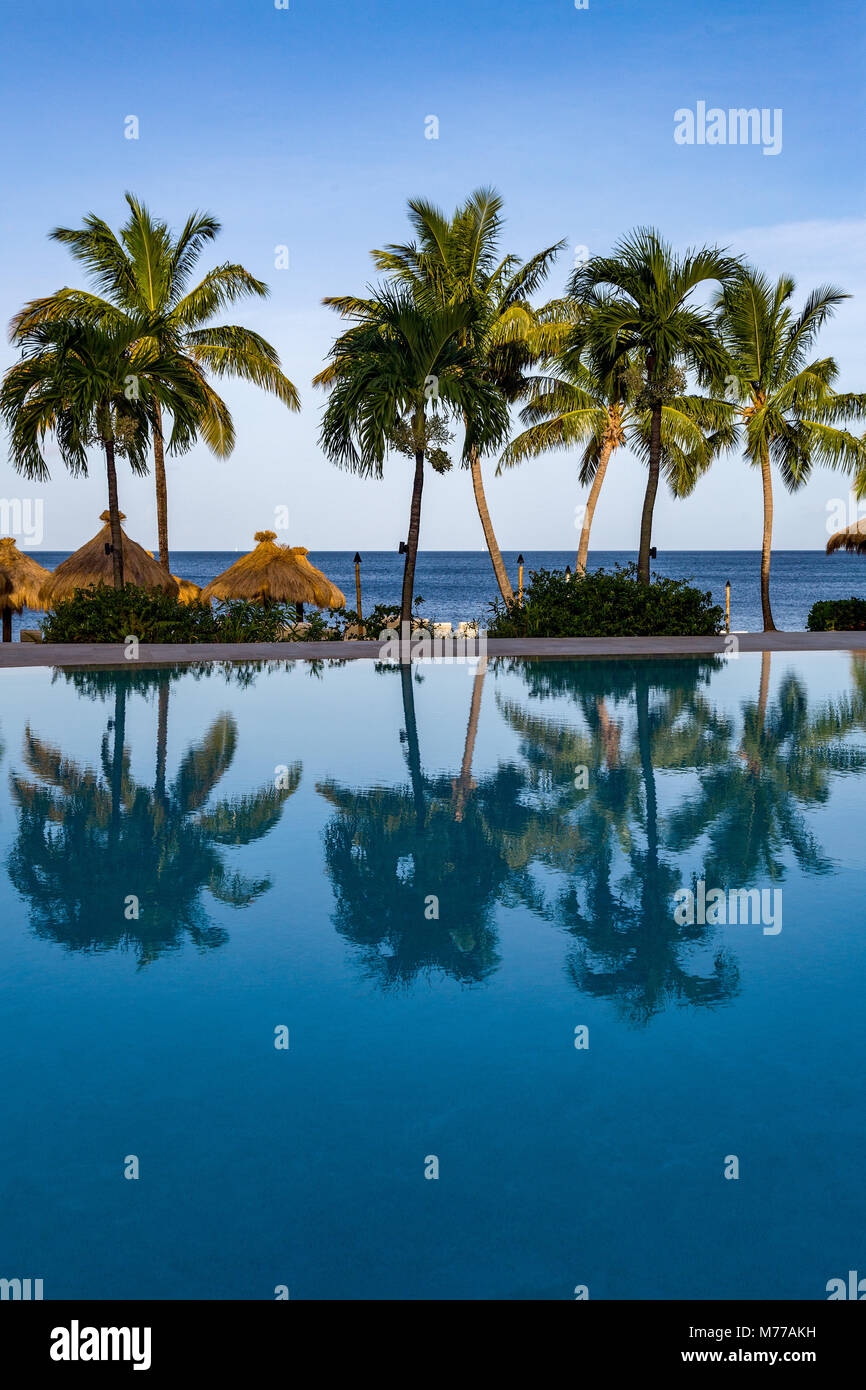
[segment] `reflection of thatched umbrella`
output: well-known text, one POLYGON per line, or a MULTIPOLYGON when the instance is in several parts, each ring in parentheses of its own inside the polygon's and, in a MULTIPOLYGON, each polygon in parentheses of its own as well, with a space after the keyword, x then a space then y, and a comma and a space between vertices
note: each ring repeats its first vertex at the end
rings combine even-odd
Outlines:
POLYGON ((861 518, 860 520, 841 531, 834 534, 827 543, 826 553, 830 554, 843 549, 849 552, 866 553, 866 518, 861 518))
POLYGON ((276 533, 272 531, 255 532, 256 549, 242 557, 205 587, 201 596, 203 600, 216 599, 224 600, 233 598, 262 603, 279 602, 296 604, 301 610, 304 603, 320 608, 341 608, 345 606, 345 596, 330 581, 307 560, 307 550, 302 547, 290 548, 276 544, 276 533))
POLYGON ((12 537, 0 538, 0 609, 2 613, 2 641, 11 641, 12 634, 11 627, 12 611, 20 611, 23 607, 36 608, 45 607, 40 598, 40 588, 50 577, 50 573, 30 556, 19 551, 12 537))
MULTIPOLYGON (((42 599, 50 606, 71 596, 76 590, 92 585, 113 585, 112 554, 105 548, 111 545, 109 512, 102 512, 100 519, 105 523, 99 533, 66 560, 48 577, 41 590, 42 599)), ((125 582, 147 589, 158 589, 173 594, 177 594, 177 581, 167 574, 145 549, 122 532, 124 573, 125 582)), ((120 513, 121 521, 125 519, 124 513, 120 513)))

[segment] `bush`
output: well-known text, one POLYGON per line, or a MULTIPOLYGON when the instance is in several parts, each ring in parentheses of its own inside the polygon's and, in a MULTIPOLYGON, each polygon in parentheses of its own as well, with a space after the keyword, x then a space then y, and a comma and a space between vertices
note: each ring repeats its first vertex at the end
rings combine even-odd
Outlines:
POLYGON ((531 572, 522 607, 493 603, 488 631, 489 638, 522 637, 572 637, 654 635, 713 635, 722 630, 723 616, 721 607, 712 603, 712 594, 696 589, 683 580, 654 577, 648 586, 638 583, 635 563, 566 579, 563 572, 542 570, 531 572))
POLYGON ((141 643, 272 642, 280 640, 286 625, 297 621, 297 610, 291 605, 264 606, 240 601, 228 601, 212 609, 209 603, 181 603, 176 596, 127 584, 120 590, 107 586, 90 586, 61 601, 47 616, 43 626, 43 641, 51 643, 123 643, 128 636, 136 636, 141 643))
POLYGON ((828 631, 857 631, 866 629, 866 600, 852 596, 848 599, 818 601, 812 606, 807 619, 807 630, 815 632, 828 631))

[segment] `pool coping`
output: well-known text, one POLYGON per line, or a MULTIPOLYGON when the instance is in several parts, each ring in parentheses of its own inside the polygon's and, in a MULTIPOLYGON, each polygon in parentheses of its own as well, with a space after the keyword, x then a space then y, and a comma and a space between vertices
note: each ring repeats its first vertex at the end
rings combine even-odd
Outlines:
MULTIPOLYGON (((435 657, 472 662, 480 656, 563 659, 617 656, 675 656, 757 652, 866 651, 866 632, 776 632, 770 633, 737 633, 733 652, 727 637, 606 637, 594 638, 498 639, 467 644, 453 639, 436 642, 435 657)), ((381 660, 384 652, 380 642, 356 641, 241 644, 140 644, 135 665, 155 666, 255 661, 381 660)), ((111 667, 131 665, 124 646, 117 644, 70 644, 0 643, 0 670, 37 667, 111 667)), ((419 646, 412 653, 413 659, 432 655, 419 646)))

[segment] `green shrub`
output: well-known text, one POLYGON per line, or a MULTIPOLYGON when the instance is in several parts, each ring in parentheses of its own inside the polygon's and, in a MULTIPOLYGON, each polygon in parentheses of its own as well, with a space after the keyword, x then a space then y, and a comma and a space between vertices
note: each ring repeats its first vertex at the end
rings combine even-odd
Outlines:
POLYGON ((827 600, 814 602, 807 619, 807 630, 815 632, 826 631, 857 631, 866 629, 866 600, 852 596, 843 600, 827 600))
POLYGON ((43 626, 43 640, 52 643, 123 643, 128 636, 136 636, 141 643, 186 643, 217 642, 224 643, 273 642, 279 640, 286 625, 297 621, 297 610, 291 605, 263 606, 242 601, 225 602, 212 609, 209 603, 182 603, 175 596, 127 584, 120 590, 107 586, 90 586, 61 601, 47 616, 43 626))
POLYGON ((522 607, 493 603, 487 635, 492 638, 519 637, 577 637, 651 635, 714 635, 722 629, 723 615, 721 607, 712 603, 712 595, 690 586, 686 581, 655 576, 648 586, 638 582, 636 564, 567 578, 563 572, 542 570, 531 572, 522 607))

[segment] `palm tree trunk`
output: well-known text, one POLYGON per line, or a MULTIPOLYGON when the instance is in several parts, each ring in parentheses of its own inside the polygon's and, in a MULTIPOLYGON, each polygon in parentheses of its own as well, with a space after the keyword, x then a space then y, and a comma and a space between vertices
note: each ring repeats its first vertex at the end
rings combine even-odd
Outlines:
POLYGON ((591 527, 597 502, 613 447, 613 441, 609 439, 604 443, 588 497, 576 561, 576 574, 581 575, 586 574, 586 567, 591 527))
POLYGON ((761 460, 761 468, 763 491, 763 536, 761 566, 761 599, 764 631, 775 631, 770 599, 770 572, 772 541, 773 513, 773 500, 771 466, 768 452, 764 451, 761 460))
POLYGON ((507 574, 492 524, 484 490, 480 459, 477 452, 474 448, 470 455, 470 468, 475 499, 484 534, 485 540, 501 595, 507 606, 514 603, 514 592, 507 574))
POLYGON ((156 418, 153 434, 158 541, 159 563, 166 573, 170 574, 170 564, 168 538, 167 490, 161 408, 159 402, 154 402, 156 418))
POLYGON ((660 474, 662 404, 658 400, 652 407, 650 446, 649 474, 641 522, 638 567, 638 581, 644 584, 650 584, 650 556, 653 514, 660 474))
POLYGON ((423 450, 416 452, 416 464, 411 505, 409 530, 404 568, 401 608, 401 639, 402 637, 402 623, 410 623, 411 619, 414 591, 414 578, 420 530, 421 502, 424 478, 424 464, 425 454, 423 450))
POLYGON ((122 588, 124 582, 122 540, 119 512, 119 507, 114 447, 114 441, 107 438, 104 442, 107 472, 112 554, 113 584, 115 588, 122 588))

